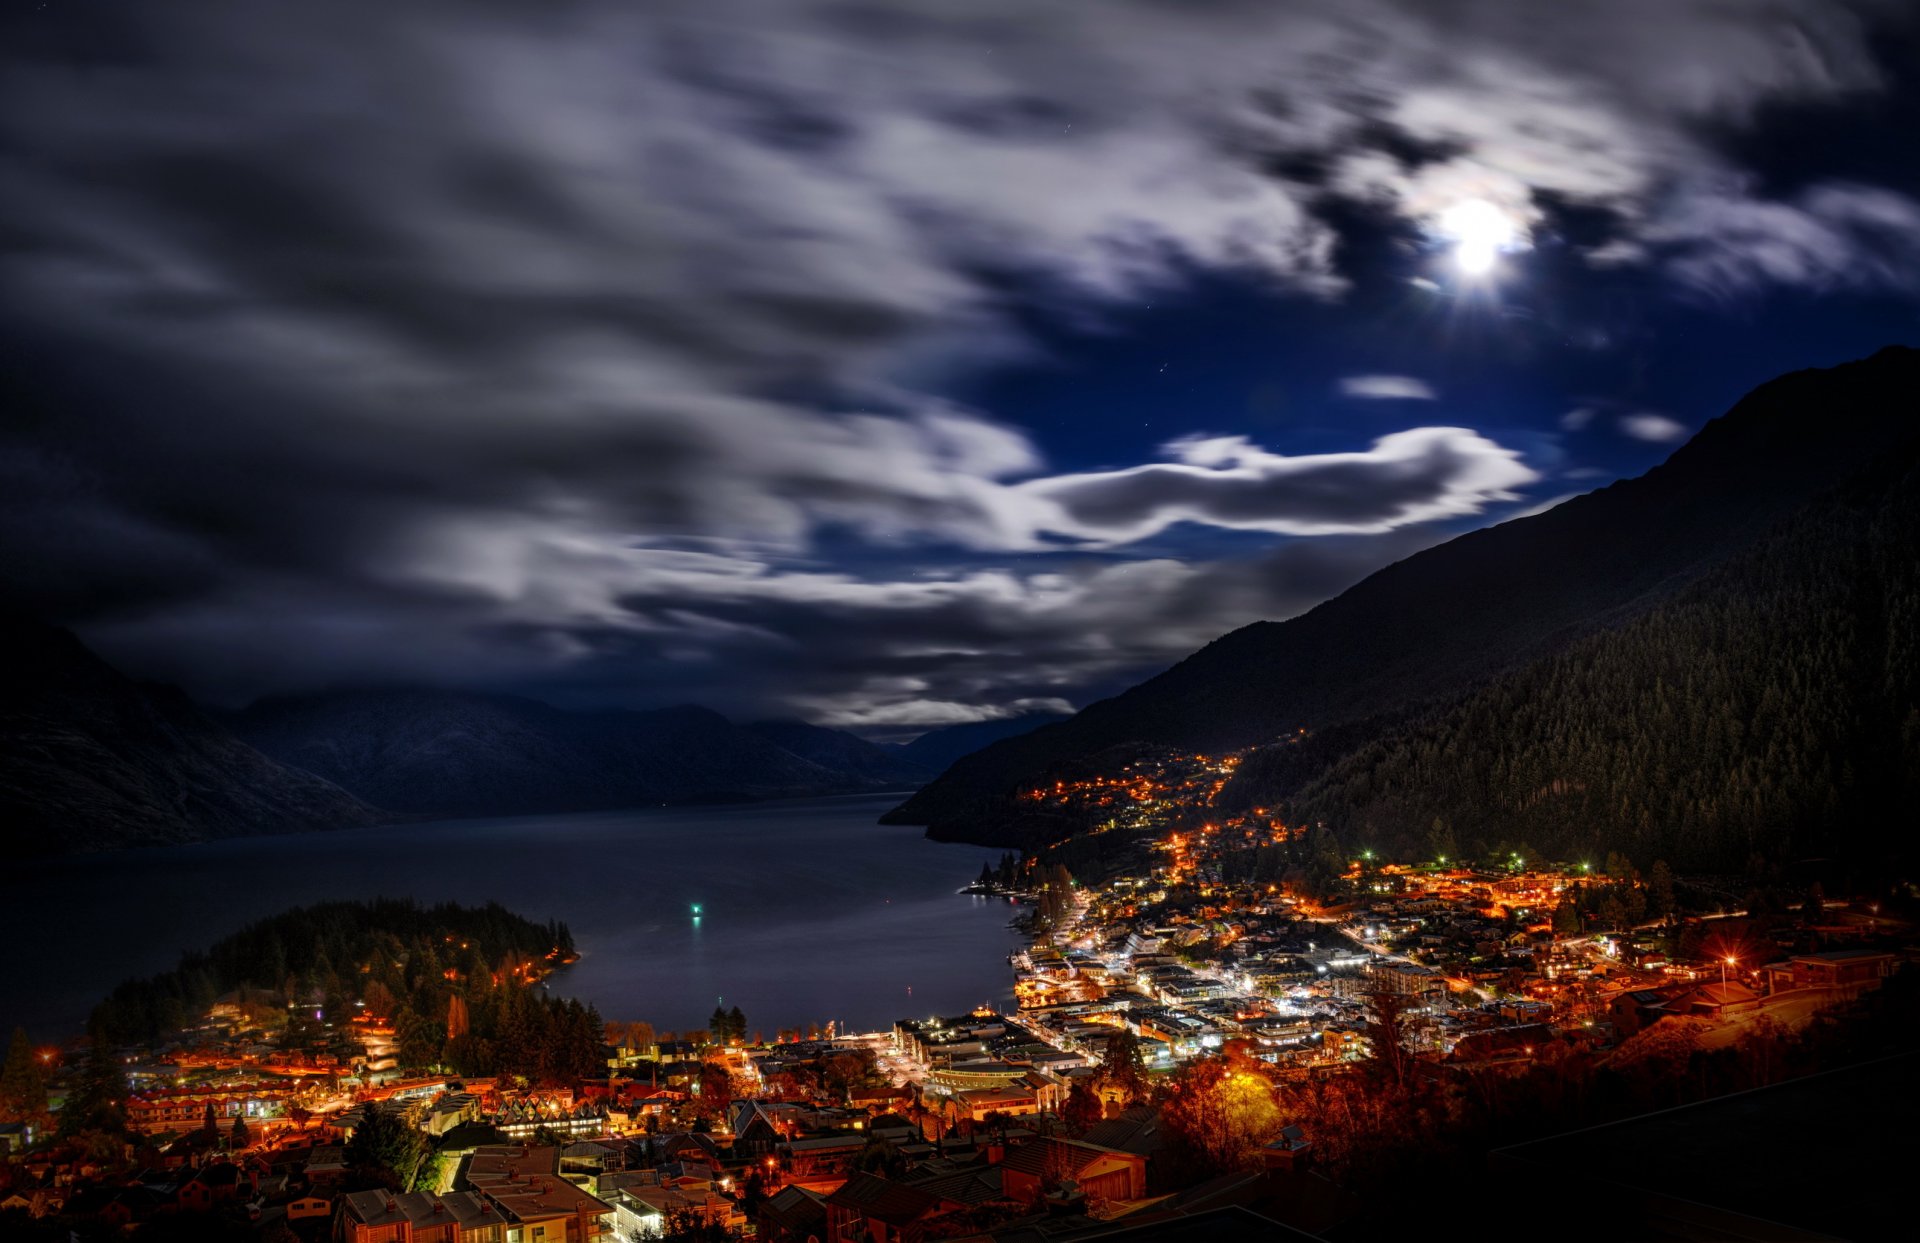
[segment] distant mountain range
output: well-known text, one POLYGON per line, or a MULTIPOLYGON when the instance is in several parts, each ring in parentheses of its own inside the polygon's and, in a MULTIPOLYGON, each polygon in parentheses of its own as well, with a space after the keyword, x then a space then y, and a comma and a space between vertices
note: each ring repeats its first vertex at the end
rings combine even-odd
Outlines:
MULTIPOLYGON (((928 780, 947 756, 966 748, 970 726, 944 729, 904 747, 871 743, 852 734, 792 720, 738 725, 711 710, 688 706, 649 711, 566 711, 527 698, 433 689, 368 689, 264 700, 234 714, 203 711, 176 689, 124 677, 65 631, 13 616, 0 621, 8 655, 0 697, 0 846, 12 857, 365 825, 403 818, 506 815, 904 790, 928 780)), ((1023 726, 1016 721, 984 723, 1000 734, 1023 726)))
POLYGON ((931 730, 904 744, 895 744, 901 757, 925 772, 924 780, 942 772, 959 759, 995 742, 1028 733, 1042 726, 1067 719, 1067 714, 1035 712, 1005 718, 966 722, 931 730))
POLYGON ((101 661, 69 633, 18 618, 0 619, 6 657, 0 668, 0 851, 7 858, 266 833, 368 825, 382 814, 327 780, 275 762, 241 741, 172 688, 131 680, 101 661))
POLYGON ((1653 470, 1522 519, 1469 533, 1389 567, 1298 618, 1235 630, 1157 677, 1067 719, 970 754, 887 816, 949 839, 1024 846, 1056 839, 1080 826, 1021 809, 1016 792, 1062 774, 1098 769, 1143 746, 1207 750, 1258 747, 1228 795, 1327 827, 1333 838, 1418 849, 1435 832, 1468 843, 1536 837, 1546 850, 1620 850, 1695 866, 1740 866, 1752 857, 1833 850, 1850 827, 1858 842, 1885 840, 1901 794, 1920 792, 1916 498, 1920 496, 1920 351, 1894 346, 1856 364, 1786 375, 1755 390, 1653 470))

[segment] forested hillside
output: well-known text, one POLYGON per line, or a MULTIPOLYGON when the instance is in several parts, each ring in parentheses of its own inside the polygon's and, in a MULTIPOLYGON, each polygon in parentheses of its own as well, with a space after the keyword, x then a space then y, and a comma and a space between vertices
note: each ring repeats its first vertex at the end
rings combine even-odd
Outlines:
POLYGON ((1832 853, 1906 853, 1920 775, 1920 465, 1909 455, 1807 508, 1753 548, 1647 613, 1516 671, 1446 706, 1391 727, 1317 772, 1289 747, 1254 753, 1221 796, 1235 805, 1281 806, 1289 822, 1325 823, 1335 853, 1369 846, 1424 856, 1495 847, 1596 859, 1615 849, 1643 863, 1662 857, 1683 868, 1712 868, 1832 853))
MULTIPOLYGON (((446 1064, 462 1074, 516 1074, 540 1081, 604 1073, 604 1025, 591 1007, 543 995, 532 985, 573 954, 571 934, 563 922, 537 923, 494 903, 479 907, 378 900, 328 903, 293 910, 252 924, 200 953, 189 953, 174 971, 122 984, 94 1010, 89 1025, 94 1034, 116 1043, 157 1040, 187 1027, 216 1000, 229 994, 292 1028, 307 1023, 308 1004, 337 1028, 361 1012, 392 1023, 403 1065, 446 1064), (288 1001, 305 1003, 289 1012, 288 1001)), ((291 1047, 301 1047, 311 1034, 291 1029, 280 1037, 291 1047)))

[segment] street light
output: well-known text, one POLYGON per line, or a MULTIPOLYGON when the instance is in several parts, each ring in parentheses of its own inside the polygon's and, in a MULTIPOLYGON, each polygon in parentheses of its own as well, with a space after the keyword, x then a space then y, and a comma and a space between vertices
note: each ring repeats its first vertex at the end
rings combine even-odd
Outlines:
POLYGON ((1727 982, 1726 972, 1728 967, 1733 966, 1737 964, 1737 957, 1730 955, 1723 959, 1722 964, 1722 983, 1724 988, 1727 982))

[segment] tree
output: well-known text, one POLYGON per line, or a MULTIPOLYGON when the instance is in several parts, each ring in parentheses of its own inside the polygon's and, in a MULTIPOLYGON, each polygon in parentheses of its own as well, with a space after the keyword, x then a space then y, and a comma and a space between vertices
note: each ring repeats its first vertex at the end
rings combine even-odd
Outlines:
POLYGON ((1553 931, 1558 934, 1574 936, 1580 934, 1582 927, 1577 908, 1572 901, 1564 900, 1556 906, 1553 916, 1553 931))
POLYGON ((243 1150, 250 1146, 251 1136, 243 1116, 236 1116, 230 1131, 230 1140, 231 1148, 235 1151, 243 1150))
POLYGON ((346 1147, 347 1162, 401 1191, 417 1189, 419 1176, 428 1171, 429 1144, 425 1137, 398 1115, 373 1108, 355 1130, 346 1147))
POLYGON ((1673 873, 1665 860, 1656 860, 1650 870, 1647 883, 1648 890, 1647 913, 1657 919, 1665 920, 1673 916, 1676 911, 1673 873))
POLYGON ((1370 1064, 1380 1079, 1398 1089, 1406 1088, 1414 1059, 1407 1045, 1406 1011, 1413 1005, 1413 998, 1407 994, 1384 989, 1367 992, 1368 1015, 1364 1029, 1371 1048, 1370 1064))
POLYGON ((447 1027, 447 1041, 452 1042, 467 1034, 471 1027, 469 1010, 465 1000, 459 993, 454 993, 449 1000, 447 1027))
POLYGON ((218 1124, 217 1115, 214 1103, 210 1100, 206 1103, 203 1113, 201 1129, 210 1139, 217 1137, 218 1131, 218 1124))
POLYGON ((31 1047, 25 1029, 15 1028, 0 1077, 0 1116, 10 1120, 27 1119, 45 1111, 47 1103, 47 1085, 43 1062, 31 1047))
POLYGON ((698 1093, 703 1107, 702 1112, 710 1116, 717 1116, 727 1110, 731 1102, 731 1078, 725 1063, 709 1059, 701 1063, 698 1080, 698 1093))
POLYGON ((1103 1118, 1103 1106, 1097 1094, 1084 1082, 1076 1081, 1072 1086, 1060 1111, 1061 1118, 1075 1134, 1081 1134, 1103 1118))
POLYGON ((1187 1064, 1171 1087, 1161 1108, 1162 1123, 1172 1144, 1201 1172, 1222 1173, 1254 1166, 1260 1147, 1275 1136, 1284 1122, 1265 1065, 1243 1056, 1230 1054, 1187 1064))
POLYGON ((86 1060, 61 1112, 59 1126, 60 1135, 71 1136, 86 1131, 122 1132, 125 1128, 124 1105, 128 1092, 124 1071, 104 1038, 96 1037, 90 1046, 86 1060))
POLYGON ((728 1010, 726 1017, 728 1035, 733 1043, 741 1043, 745 1041, 747 1021, 739 1006, 735 1005, 728 1010))
POLYGON ((1140 1099, 1146 1091, 1145 1060, 1138 1038, 1130 1029, 1121 1026, 1110 1036, 1106 1047, 1105 1066, 1106 1076, 1121 1089, 1127 1102, 1131 1103, 1140 1099))

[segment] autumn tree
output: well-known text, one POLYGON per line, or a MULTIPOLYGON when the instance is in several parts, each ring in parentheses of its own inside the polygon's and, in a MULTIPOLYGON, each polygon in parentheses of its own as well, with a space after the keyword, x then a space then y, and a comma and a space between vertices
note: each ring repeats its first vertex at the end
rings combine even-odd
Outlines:
POLYGON ((1250 1168, 1257 1163, 1259 1148, 1273 1138, 1284 1123, 1267 1067, 1252 1059, 1232 1053, 1187 1064, 1169 1089, 1161 1108, 1162 1123, 1173 1146, 1199 1171, 1222 1172, 1250 1168))
POLYGON ((1085 1082, 1075 1081, 1060 1109, 1060 1117, 1075 1134, 1081 1134, 1103 1118, 1103 1107, 1099 1097, 1085 1082))

